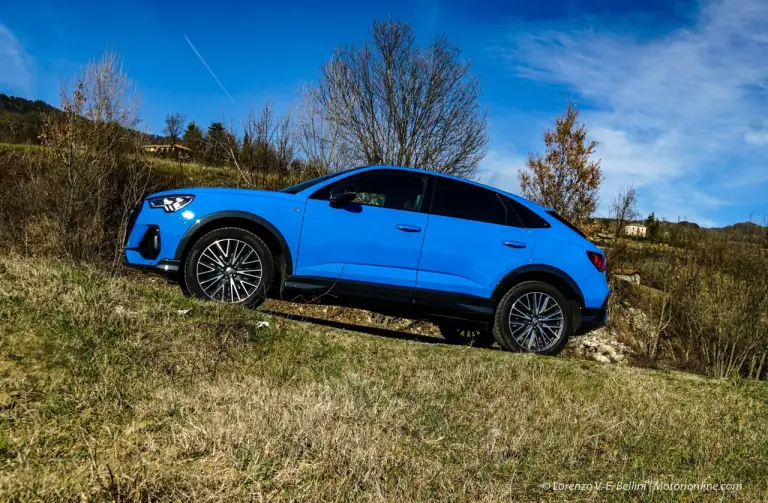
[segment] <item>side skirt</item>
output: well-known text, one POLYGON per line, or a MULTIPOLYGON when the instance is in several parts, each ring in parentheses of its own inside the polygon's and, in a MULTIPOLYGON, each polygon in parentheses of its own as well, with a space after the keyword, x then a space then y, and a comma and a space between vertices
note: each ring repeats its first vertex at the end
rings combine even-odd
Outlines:
POLYGON ((294 276, 285 281, 281 300, 296 302, 312 302, 358 308, 368 310, 386 315, 433 321, 450 321, 457 324, 474 326, 492 322, 494 308, 492 300, 469 295, 456 294, 448 292, 401 287, 368 282, 341 280, 319 277, 300 277, 294 276))

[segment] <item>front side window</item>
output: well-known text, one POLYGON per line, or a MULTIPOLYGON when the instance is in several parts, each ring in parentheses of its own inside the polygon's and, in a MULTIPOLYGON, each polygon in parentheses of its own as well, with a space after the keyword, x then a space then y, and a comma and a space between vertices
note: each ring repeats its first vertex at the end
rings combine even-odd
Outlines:
POLYGON ((362 169, 362 166, 357 168, 331 173, 312 179, 308 180, 281 190, 282 193, 296 194, 308 188, 332 178, 337 177, 350 172, 358 169, 362 169))
POLYGON ((432 212, 438 215, 502 225, 516 225, 516 217, 509 214, 507 207, 502 201, 496 192, 471 184, 446 178, 440 178, 438 182, 432 212))
POLYGON ((334 187, 344 187, 349 191, 356 192, 356 197, 351 203, 400 210, 419 211, 423 202, 427 185, 427 177, 415 173, 391 171, 371 171, 344 179, 323 188, 314 193, 310 198, 315 199, 328 200, 334 187))

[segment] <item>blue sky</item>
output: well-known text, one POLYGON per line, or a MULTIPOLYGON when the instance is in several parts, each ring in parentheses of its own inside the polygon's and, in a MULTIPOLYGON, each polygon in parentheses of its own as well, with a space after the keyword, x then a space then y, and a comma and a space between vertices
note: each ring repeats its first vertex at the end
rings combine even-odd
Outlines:
POLYGON ((443 0, 339 2, 325 4, 311 1, 235 3, 189 1, 183 4, 162 4, 138 1, 105 3, 81 2, 15 2, 0 0, 0 92, 58 104, 59 78, 73 76, 80 67, 107 47, 118 50, 141 95, 143 128, 161 133, 166 112, 181 112, 203 125, 224 118, 239 121, 253 105, 258 108, 268 99, 281 111, 295 106, 297 89, 318 76, 318 69, 338 45, 362 41, 372 20, 390 16, 413 25, 418 40, 425 43, 441 32, 462 49, 484 85, 482 104, 488 111, 490 141, 482 169, 482 181, 518 193, 517 171, 530 151, 543 151, 542 133, 570 100, 577 103, 598 147, 605 177, 599 212, 604 214, 617 189, 631 183, 638 189, 640 211, 674 220, 686 218, 707 225, 722 225, 768 215, 768 2, 764 0, 670 1, 618 2, 614 0, 466 1, 443 0), (184 38, 190 39, 231 96, 223 92, 184 38))

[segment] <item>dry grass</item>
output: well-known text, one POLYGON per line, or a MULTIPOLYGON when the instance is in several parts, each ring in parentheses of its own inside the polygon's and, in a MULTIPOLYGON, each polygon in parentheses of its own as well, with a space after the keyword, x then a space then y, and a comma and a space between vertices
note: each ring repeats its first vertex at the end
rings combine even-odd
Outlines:
POLYGON ((644 499, 718 500, 723 497, 754 501, 767 498, 768 452, 768 389, 764 383, 702 379, 694 376, 384 338, 269 317, 270 328, 256 329, 262 313, 190 300, 158 280, 108 277, 89 267, 72 268, 56 262, 0 255, 0 374, 0 500, 288 500, 497 501, 501 500, 644 499), (645 481, 742 483, 744 488, 735 493, 553 492, 540 488, 544 482, 645 481))

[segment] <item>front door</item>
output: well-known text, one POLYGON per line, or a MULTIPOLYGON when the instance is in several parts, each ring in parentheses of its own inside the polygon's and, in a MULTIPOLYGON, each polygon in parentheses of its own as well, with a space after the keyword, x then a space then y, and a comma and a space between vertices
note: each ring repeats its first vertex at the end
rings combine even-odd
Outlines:
POLYGON ((428 216, 422 209, 427 192, 428 176, 416 173, 397 170, 372 170, 348 177, 320 189, 307 200, 299 247, 295 276, 307 278, 321 278, 331 282, 351 283, 363 288, 368 284, 406 288, 411 294, 416 282, 416 274, 428 216), (328 201, 335 185, 344 186, 346 190, 356 193, 355 199, 335 207, 328 201))

